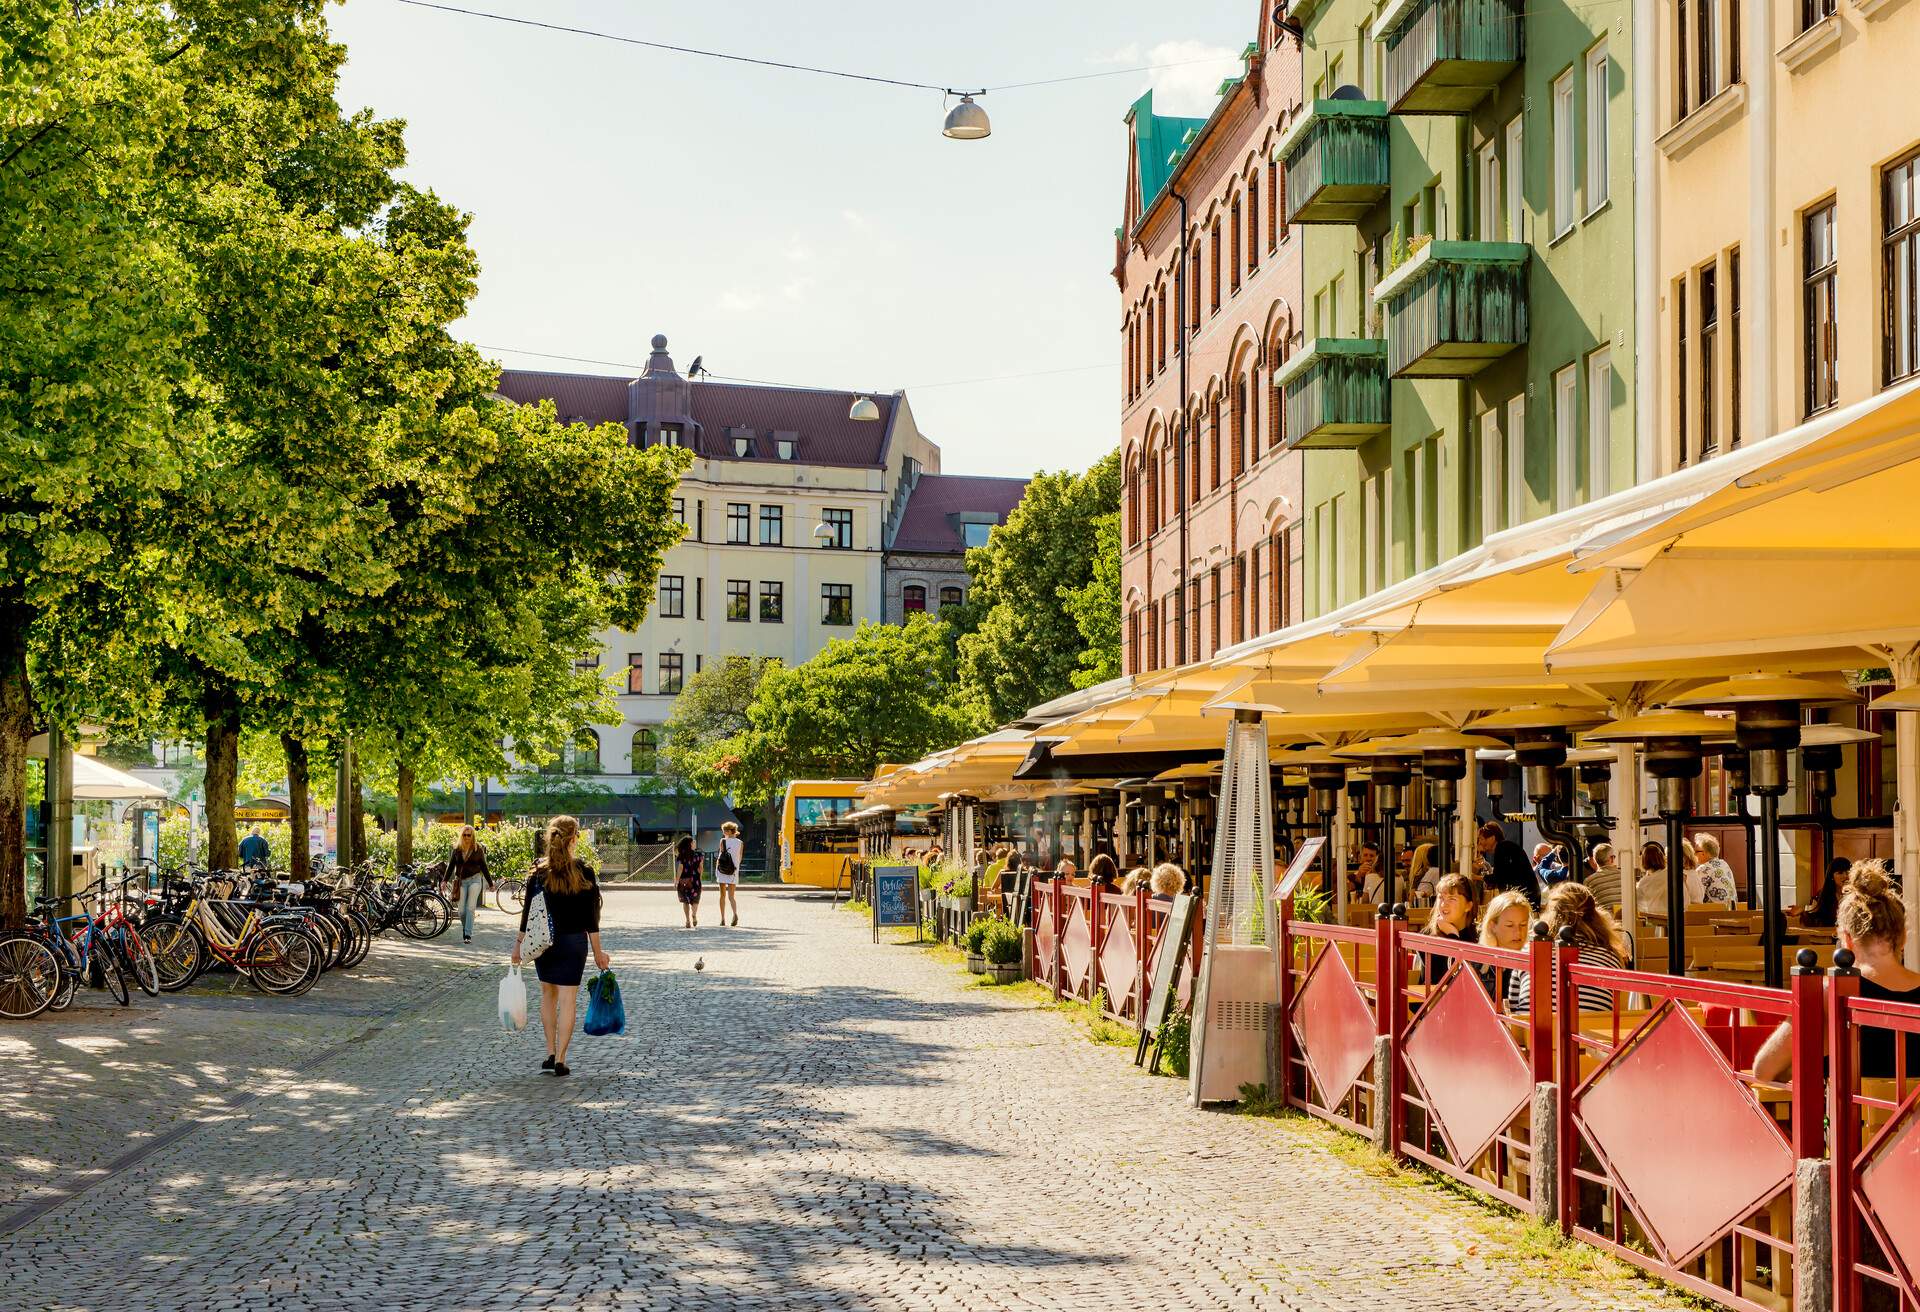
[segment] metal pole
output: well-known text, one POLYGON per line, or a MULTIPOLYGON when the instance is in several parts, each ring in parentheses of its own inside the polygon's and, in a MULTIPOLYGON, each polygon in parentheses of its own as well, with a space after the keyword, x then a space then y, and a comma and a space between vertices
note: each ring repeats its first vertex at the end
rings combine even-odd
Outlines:
POLYGON ((1675 978, 1684 978, 1686 963, 1685 941, 1686 907, 1685 871, 1680 859, 1684 811, 1663 810, 1667 841, 1666 868, 1668 891, 1668 973, 1675 978))
POLYGON ((1780 864, 1778 843, 1779 795, 1770 789, 1760 792, 1762 844, 1761 858, 1762 880, 1761 896, 1763 969, 1766 987, 1779 988, 1784 986, 1784 963, 1782 955, 1784 931, 1780 889, 1780 864))
POLYGON ((63 896, 72 892, 75 884, 72 866, 72 778, 71 749, 66 735, 56 726, 48 731, 48 750, 44 789, 48 820, 46 835, 46 855, 47 867, 43 887, 46 895, 63 896))

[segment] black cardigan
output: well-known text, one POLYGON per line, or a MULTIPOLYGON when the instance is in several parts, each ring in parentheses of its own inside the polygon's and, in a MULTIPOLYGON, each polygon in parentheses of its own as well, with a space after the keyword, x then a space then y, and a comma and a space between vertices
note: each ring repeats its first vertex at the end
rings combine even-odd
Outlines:
POLYGON ((520 933, 525 933, 532 901, 535 893, 546 892, 545 901, 555 938, 570 933, 599 933, 602 898, 593 869, 582 864, 581 869, 587 879, 588 887, 579 893, 563 894, 545 889, 546 873, 544 869, 536 871, 526 888, 520 921, 520 933))

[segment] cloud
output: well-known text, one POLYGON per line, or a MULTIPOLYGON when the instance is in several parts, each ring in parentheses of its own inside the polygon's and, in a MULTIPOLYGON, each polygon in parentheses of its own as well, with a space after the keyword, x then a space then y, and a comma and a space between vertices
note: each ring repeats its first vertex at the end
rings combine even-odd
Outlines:
POLYGON ((790 302, 798 302, 804 299, 819 280, 811 275, 803 275, 784 284, 781 288, 781 295, 790 302))
POLYGON ((1095 64, 1133 65, 1141 63, 1139 43, 1133 42, 1108 53, 1090 56, 1087 62, 1095 64))
POLYGON ((789 240, 785 250, 786 259, 793 264, 810 264, 816 257, 816 252, 796 233, 789 240))
POLYGON ((1218 99, 1216 92, 1222 79, 1244 73, 1244 67, 1237 50, 1192 39, 1160 42, 1147 51, 1141 62, 1155 68, 1146 77, 1155 94, 1155 111, 1161 114, 1200 117, 1210 114, 1218 99))
POLYGON ((720 309, 732 313, 751 313, 759 309, 764 303, 765 297, 760 292, 735 288, 722 293, 718 302, 720 309))
POLYGON ((855 209, 843 209, 841 213, 843 219, 848 226, 857 232, 866 232, 871 231, 874 225, 872 220, 855 209))

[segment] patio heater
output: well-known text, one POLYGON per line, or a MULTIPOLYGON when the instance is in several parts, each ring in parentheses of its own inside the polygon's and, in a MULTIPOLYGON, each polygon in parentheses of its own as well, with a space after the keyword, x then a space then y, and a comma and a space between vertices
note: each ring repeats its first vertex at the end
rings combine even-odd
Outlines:
POLYGON ((1405 789, 1410 785, 1417 756, 1400 746, 1398 739, 1382 739, 1338 749, 1340 754, 1354 760, 1368 762, 1381 837, 1382 905, 1390 907, 1401 899, 1395 895, 1408 892, 1396 888, 1397 872, 1396 863, 1397 819, 1402 809, 1405 789))
POLYGON ((1276 808, 1276 827, 1290 853, 1298 847, 1298 831, 1303 827, 1302 807, 1309 792, 1305 775, 1280 775, 1273 786, 1276 808))
POLYGON ((1503 822, 1509 809, 1506 794, 1506 785, 1512 775, 1513 767, 1512 751, 1503 747, 1498 749, 1485 749, 1475 752, 1478 772, 1488 785, 1490 797, 1494 804, 1496 820, 1503 822))
POLYGON ((1860 700, 1846 685, 1827 680, 1751 673, 1699 688, 1671 701, 1677 707, 1732 709, 1736 742, 1747 752, 1750 788, 1760 798, 1762 943, 1765 984, 1772 988, 1783 987, 1785 971, 1782 955, 1785 927, 1779 878, 1779 802, 1788 787, 1786 753, 1802 742, 1801 711, 1808 705, 1833 705, 1860 700))
POLYGON ((1729 729, 1726 719, 1693 712, 1662 709, 1604 724, 1584 735, 1589 743, 1629 743, 1643 746, 1645 770, 1657 780, 1657 810, 1666 824, 1668 905, 1667 918, 1668 974, 1683 978, 1686 966, 1685 931, 1685 872, 1680 858, 1683 823, 1691 811, 1692 782, 1701 775, 1704 755, 1716 740, 1724 740, 1729 729))
POLYGON ((1871 731, 1839 725, 1818 724, 1804 727, 1801 733, 1801 764, 1808 774, 1811 808, 1821 833, 1821 855, 1823 863, 1833 856, 1834 840, 1833 800, 1836 792, 1835 774, 1840 764, 1843 747, 1878 740, 1879 736, 1871 731))
POLYGON ((1497 739, 1437 727, 1423 730, 1380 744, 1383 749, 1389 747, 1418 754, 1421 772, 1425 777, 1429 800, 1436 817, 1439 860, 1438 867, 1443 873, 1454 870, 1453 834, 1459 802, 1459 784, 1466 776, 1466 752, 1501 748, 1497 739))
POLYGON ((1572 729, 1596 724, 1605 718, 1601 712, 1588 708, 1559 705, 1530 705, 1488 715, 1472 725, 1475 731, 1512 741, 1515 764, 1521 769, 1526 799, 1533 806, 1535 823, 1543 836, 1566 847, 1571 868, 1577 870, 1584 866, 1584 848, 1576 832, 1567 820, 1568 800, 1561 786, 1561 771, 1567 762, 1572 729))
POLYGON ((1337 869, 1334 859, 1334 823, 1339 811, 1341 794, 1346 788, 1348 764, 1326 749, 1310 749, 1302 751, 1282 753, 1279 761, 1286 766, 1303 768, 1311 812, 1317 818, 1323 843, 1321 859, 1326 878, 1324 886, 1330 899, 1344 911, 1340 890, 1344 883, 1344 871, 1337 869))

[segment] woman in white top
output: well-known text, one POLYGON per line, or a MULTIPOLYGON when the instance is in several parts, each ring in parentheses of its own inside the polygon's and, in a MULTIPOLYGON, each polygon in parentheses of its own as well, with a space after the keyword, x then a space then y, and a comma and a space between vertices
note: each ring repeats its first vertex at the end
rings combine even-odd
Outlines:
POLYGON ((727 925, 729 903, 732 908, 731 926, 739 926, 737 892, 740 871, 743 860, 744 847, 736 822, 728 821, 723 824, 720 845, 716 860, 716 880, 719 898, 719 918, 722 925, 727 925))

